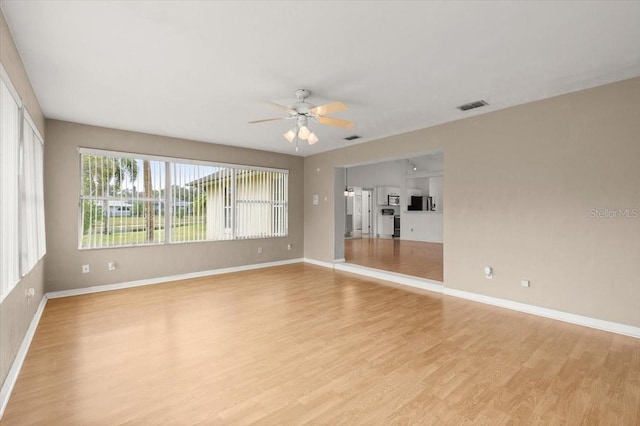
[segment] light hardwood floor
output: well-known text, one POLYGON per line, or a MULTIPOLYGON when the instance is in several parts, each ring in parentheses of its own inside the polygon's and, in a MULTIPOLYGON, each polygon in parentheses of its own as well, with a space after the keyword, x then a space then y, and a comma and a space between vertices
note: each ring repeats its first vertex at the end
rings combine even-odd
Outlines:
POLYGON ((443 243, 431 243, 391 239, 368 238, 345 240, 345 261, 362 266, 424 278, 443 282, 443 243))
POLYGON ((640 425, 640 340, 432 293, 389 286, 381 282, 306 264, 292 265, 48 301, 1 425, 118 425, 307 424, 465 424, 581 424, 640 425))

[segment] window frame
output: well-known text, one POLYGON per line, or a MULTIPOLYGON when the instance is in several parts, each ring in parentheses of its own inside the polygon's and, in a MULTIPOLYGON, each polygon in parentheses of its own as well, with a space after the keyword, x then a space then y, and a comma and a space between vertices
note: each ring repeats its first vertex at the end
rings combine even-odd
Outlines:
MULTIPOLYGON (((289 170, 269 167, 201 160, 131 152, 85 147, 78 147, 78 205, 77 218, 78 240, 78 250, 93 250, 156 246, 172 244, 212 243, 224 241, 234 241, 254 239, 285 238, 289 236, 288 196, 289 170), (186 241, 172 241, 171 237, 172 227, 166 225, 170 224, 170 215, 165 215, 164 226, 165 237, 158 242, 100 246, 102 247, 82 247, 83 229, 82 217, 83 209, 83 201, 94 198, 101 199, 105 197, 83 197, 82 155, 90 155, 131 158, 137 160, 163 162, 165 167, 164 187, 171 190, 165 190, 165 196, 159 201, 164 202, 164 211, 170 211, 174 208, 173 203, 172 190, 173 184, 170 171, 171 163, 186 165, 194 165, 227 169, 231 169, 232 173, 231 213, 231 239, 206 239, 186 241), (236 174, 237 170, 246 170, 278 173, 286 175, 286 196, 276 204, 284 210, 285 231, 280 235, 238 238, 236 234, 237 220, 237 211, 236 174)), ((149 198, 149 201, 158 202, 155 198, 149 198)))
MULTIPOLYGON (((9 171, 8 176, 12 176, 8 182, 3 182, 3 176, 0 174, 0 185, 14 191, 7 194, 1 193, 3 204, 8 205, 14 201, 16 205, 12 208, 15 218, 10 215, 5 219, 0 211, 0 234, 11 227, 11 232, 16 232, 8 237, 3 234, 0 244, 0 252, 2 264, 0 279, 0 301, 10 294, 22 277, 20 264, 21 258, 20 234, 21 224, 20 216, 21 202, 21 184, 20 179, 22 167, 21 163, 22 131, 23 122, 22 115, 23 102, 4 67, 0 62, 0 81, 6 88, 17 107, 17 114, 14 125, 18 132, 17 138, 17 145, 10 148, 14 157, 6 163, 13 162, 15 169, 4 169, 9 171), (15 196, 16 200, 8 200, 3 197, 7 195, 15 196), (4 228, 4 220, 10 223, 8 228, 4 228), (5 249, 9 252, 9 256, 4 253, 5 249), (8 238, 16 240, 11 242, 8 238)), ((12 139, 10 143, 16 142, 12 139)), ((0 147, 1 150, 7 147, 0 147)))
MULTIPOLYGON (((46 254, 46 236, 44 204, 44 149, 45 141, 39 129, 36 125, 4 66, 0 63, 0 82, 7 90, 17 108, 16 120, 17 138, 9 143, 16 143, 15 150, 15 157, 4 161, 16 167, 9 172, 13 177, 7 184, 7 188, 16 193, 0 194, 3 198, 9 194, 17 196, 14 209, 15 218, 8 217, 13 233, 10 238, 15 238, 15 242, 11 241, 11 256, 6 256, 4 251, 7 247, 0 248, 2 268, 7 267, 8 273, 6 282, 4 272, 0 279, 0 303, 4 300, 15 288, 20 281, 31 272, 46 254), (27 132, 30 132, 30 155, 28 159, 25 152, 27 132)), ((0 233, 5 232, 3 228, 0 233)))
POLYGON ((27 275, 44 256, 46 253, 46 235, 44 219, 44 139, 27 109, 24 105, 22 111, 22 123, 20 143, 20 210, 19 223, 21 235, 20 238, 20 274, 21 278, 27 275), (32 183, 36 185, 35 190, 36 201, 32 219, 36 222, 25 226, 35 225, 35 229, 27 229, 27 234, 35 232, 36 247, 35 262, 31 265, 24 265, 23 262, 26 259, 22 256, 27 256, 24 237, 25 225, 24 221, 29 217, 25 213, 24 209, 29 208, 26 198, 26 185, 27 181, 26 170, 26 162, 25 145, 26 141, 24 125, 28 125, 33 134, 34 139, 33 144, 41 149, 39 159, 37 150, 33 151, 33 155, 35 175, 31 177, 32 183), (41 218, 38 210, 38 205, 41 198, 42 200, 42 206, 41 218), (40 174, 38 174, 38 166, 40 166, 40 174))

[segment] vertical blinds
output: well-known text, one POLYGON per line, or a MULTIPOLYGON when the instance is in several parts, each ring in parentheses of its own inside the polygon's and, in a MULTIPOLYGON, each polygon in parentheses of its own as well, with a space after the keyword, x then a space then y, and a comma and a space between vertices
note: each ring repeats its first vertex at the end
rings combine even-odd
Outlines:
POLYGON ((8 82, 0 78, 0 196, 2 201, 0 207, 0 274, 1 294, 6 295, 19 279, 19 240, 18 228, 19 202, 19 156, 20 134, 20 100, 13 95, 8 82))
POLYGON ((24 107, 4 68, 0 65, 0 243, 0 300, 10 292, 21 277, 29 273, 46 252, 44 210, 43 171, 43 140, 27 111, 24 107))
POLYGON ((207 240, 228 240, 232 239, 231 201, 233 172, 231 168, 174 162, 170 162, 171 200, 172 209, 170 242, 202 241, 207 240))
POLYGON ((80 150, 81 165, 80 224, 79 248, 84 249, 153 244, 277 237, 288 235, 288 171, 274 170, 200 162, 187 162, 176 159, 153 159, 131 154, 87 150, 80 150))
POLYGON ((236 194, 237 238, 260 238, 268 236, 286 236, 286 229, 285 210, 287 202, 287 195, 284 189, 288 183, 288 175, 275 172, 246 170, 236 171, 236 194))
POLYGON ((43 164, 43 141, 31 119, 25 110, 23 122, 23 129, 22 150, 23 154, 22 187, 22 200, 20 204, 21 222, 21 272, 24 276, 33 268, 46 252, 46 242, 44 216, 43 164))
POLYGON ((164 163, 115 155, 81 154, 81 181, 80 248, 98 248, 163 242, 164 222, 160 220, 162 213, 161 179, 164 174, 164 163))

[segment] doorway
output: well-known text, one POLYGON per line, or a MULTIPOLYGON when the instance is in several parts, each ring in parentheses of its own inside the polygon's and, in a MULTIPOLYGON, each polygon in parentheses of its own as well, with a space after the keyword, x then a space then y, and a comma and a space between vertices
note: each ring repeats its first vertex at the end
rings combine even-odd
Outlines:
POLYGON ((350 187, 345 198, 345 239, 369 238, 374 235, 373 222, 373 188, 364 189, 360 187, 350 187))
POLYGON ((352 165, 341 169, 344 186, 336 185, 339 206, 344 199, 344 219, 336 221, 336 231, 343 229, 342 234, 336 242, 336 258, 344 263, 439 282, 444 281, 443 242, 443 191, 444 157, 442 150, 432 152, 359 165, 352 165), (390 204, 384 190, 397 194, 395 202, 390 204))

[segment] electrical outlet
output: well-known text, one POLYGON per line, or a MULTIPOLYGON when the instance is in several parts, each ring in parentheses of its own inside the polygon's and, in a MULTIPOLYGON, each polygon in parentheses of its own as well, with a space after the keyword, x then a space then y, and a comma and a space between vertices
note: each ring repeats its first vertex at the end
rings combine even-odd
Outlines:
POLYGON ((484 273, 486 278, 488 279, 492 279, 493 277, 493 271, 492 267, 488 266, 487 265, 484 269, 484 273))
POLYGON ((116 268, 115 260, 114 262, 113 260, 108 262, 108 270, 111 271, 115 270, 116 268))
POLYGON ((26 289, 25 293, 27 301, 26 302, 28 308, 30 305, 31 299, 34 297, 35 293, 35 289, 33 288, 30 288, 26 289))
POLYGON ((260 254, 264 253, 263 252, 263 248, 262 247, 258 247, 257 249, 257 253, 260 254))
POLYGON ((530 281, 528 280, 521 280, 521 286, 524 287, 530 287, 530 281))
POLYGON ((89 264, 86 264, 82 265, 82 273, 86 273, 85 274, 90 272, 90 266, 89 264))
POLYGON ((290 244, 287 245, 287 250, 289 250, 290 251, 292 247, 292 245, 290 244))

